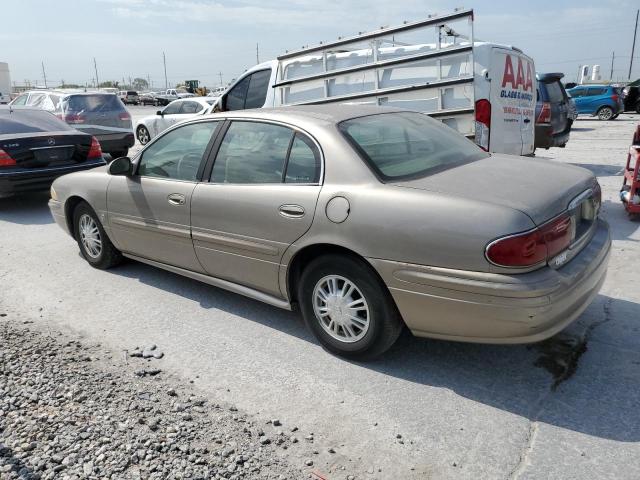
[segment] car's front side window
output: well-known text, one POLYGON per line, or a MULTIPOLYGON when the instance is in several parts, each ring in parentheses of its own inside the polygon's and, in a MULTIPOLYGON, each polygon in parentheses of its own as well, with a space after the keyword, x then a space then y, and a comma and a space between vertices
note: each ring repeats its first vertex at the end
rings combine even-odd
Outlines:
POLYGON ((28 98, 28 94, 23 94, 19 96, 13 101, 12 105, 21 106, 27 105, 26 104, 28 98))
POLYGON ((198 178, 198 172, 202 163, 204 154, 218 123, 216 120, 185 125, 170 131, 156 140, 142 154, 138 168, 138 175, 148 177, 154 177, 195 182, 198 178))
POLYGON ((183 114, 192 114, 197 113, 200 106, 197 102, 196 102, 186 101, 188 102, 183 102, 181 108, 180 113, 183 114))
POLYGON ((165 115, 174 114, 178 114, 180 111, 182 102, 175 102, 168 104, 163 111, 164 116, 165 115))

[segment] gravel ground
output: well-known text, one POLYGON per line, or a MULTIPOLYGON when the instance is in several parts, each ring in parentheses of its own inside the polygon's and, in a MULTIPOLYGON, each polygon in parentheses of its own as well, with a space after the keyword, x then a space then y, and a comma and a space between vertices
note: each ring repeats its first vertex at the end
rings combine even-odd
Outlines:
POLYGON ((99 345, 88 345, 60 333, 52 336, 9 321, 4 316, 0 325, 0 479, 77 479, 81 478, 142 479, 296 479, 306 475, 288 466, 279 452, 298 440, 288 428, 285 433, 277 419, 262 428, 232 405, 224 407, 194 396, 190 388, 174 385, 158 366, 158 361, 152 356, 147 360, 124 353, 115 357, 99 345))

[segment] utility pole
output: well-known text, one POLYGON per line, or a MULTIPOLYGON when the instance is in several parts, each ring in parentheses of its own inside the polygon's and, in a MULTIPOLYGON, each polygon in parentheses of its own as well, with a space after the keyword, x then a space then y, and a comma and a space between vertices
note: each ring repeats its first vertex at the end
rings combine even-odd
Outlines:
POLYGON ((220 86, 223 86, 223 76, 222 72, 219 72, 220 82, 220 86))
POLYGON ((635 48, 636 39, 638 23, 638 18, 640 13, 640 9, 638 9, 636 14, 636 18, 634 32, 631 54, 629 69, 628 78, 630 80, 631 80, 631 76, 633 60, 635 48))
POLYGON ((256 64, 258 64, 260 63, 259 58, 259 45, 257 42, 256 47, 256 64))
POLYGON ((611 68, 610 73, 610 80, 612 80, 613 73, 614 67, 615 52, 612 52, 611 68))
POLYGON ((45 88, 48 88, 46 74, 44 64, 44 62, 42 62, 42 69, 44 80, 45 88))
POLYGON ((96 81, 96 88, 98 88, 99 84, 98 76, 97 65, 95 57, 93 58, 94 62, 95 75, 96 81))
POLYGON ((164 66, 165 84, 165 90, 168 89, 168 85, 166 67, 166 60, 165 53, 163 50, 163 60, 164 66))

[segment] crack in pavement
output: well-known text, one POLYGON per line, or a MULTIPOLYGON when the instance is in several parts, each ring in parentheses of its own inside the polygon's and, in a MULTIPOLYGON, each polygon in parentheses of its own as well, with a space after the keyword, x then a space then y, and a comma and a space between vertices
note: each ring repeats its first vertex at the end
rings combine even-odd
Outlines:
POLYGON ((529 428, 518 462, 508 475, 506 479, 517 480, 528 466, 529 458, 534 446, 537 437, 539 426, 539 419, 544 411, 546 402, 555 392, 559 385, 571 378, 577 370, 579 361, 588 349, 588 345, 595 329, 611 320, 611 305, 613 299, 608 298, 603 305, 604 318, 599 321, 595 321, 588 326, 580 339, 572 338, 558 338, 554 337, 535 346, 543 352, 542 356, 535 362, 536 366, 545 368, 553 375, 554 381, 550 388, 538 399, 534 413, 531 417, 529 428))

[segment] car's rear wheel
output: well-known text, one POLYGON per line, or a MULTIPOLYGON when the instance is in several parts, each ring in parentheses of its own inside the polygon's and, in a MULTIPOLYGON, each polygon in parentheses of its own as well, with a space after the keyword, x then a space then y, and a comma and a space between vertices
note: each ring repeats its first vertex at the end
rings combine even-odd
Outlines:
POLYGON ((326 349, 336 354, 352 358, 367 359, 373 358, 383 353, 394 344, 401 332, 403 325, 396 307, 387 289, 373 269, 362 260, 344 255, 326 255, 313 260, 303 271, 299 284, 298 299, 305 323, 326 349))
POLYGON ((81 253, 87 262, 92 266, 99 269, 107 269, 115 266, 122 262, 123 258, 121 253, 111 242, 103 228, 95 212, 86 202, 82 202, 75 208, 73 216, 74 233, 80 249, 81 253))
POLYGON ((148 130, 144 125, 140 125, 137 129, 136 134, 138 140, 142 145, 146 145, 150 140, 150 135, 148 130))
POLYGON ((613 110, 611 107, 603 106, 597 111, 597 115, 600 121, 601 120, 610 120, 613 118, 614 114, 613 110))

